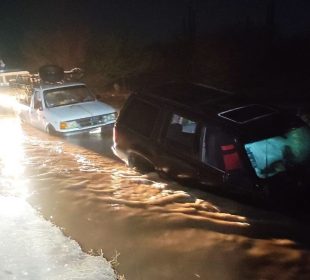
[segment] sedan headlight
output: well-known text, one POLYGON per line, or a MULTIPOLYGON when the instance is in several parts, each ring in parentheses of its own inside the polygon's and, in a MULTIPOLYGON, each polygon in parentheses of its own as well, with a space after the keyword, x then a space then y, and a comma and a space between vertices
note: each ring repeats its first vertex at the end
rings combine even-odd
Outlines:
POLYGON ((117 114, 115 111, 114 113, 106 114, 108 115, 103 115, 103 118, 102 116, 104 123, 109 122, 116 120, 117 114))
POLYGON ((64 122, 60 122, 60 129, 68 129, 79 128, 79 124, 75 121, 62 121, 64 122))

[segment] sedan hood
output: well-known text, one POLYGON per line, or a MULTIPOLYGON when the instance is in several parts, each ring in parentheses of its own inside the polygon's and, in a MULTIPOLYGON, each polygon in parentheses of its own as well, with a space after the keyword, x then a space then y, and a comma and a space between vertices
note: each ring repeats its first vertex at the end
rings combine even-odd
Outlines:
POLYGON ((91 101, 93 102, 89 102, 81 103, 82 108, 87 111, 92 115, 90 116, 95 116, 100 115, 107 114, 115 112, 115 109, 111 106, 105 103, 98 101, 91 101))
POLYGON ((93 101, 91 102, 87 102, 74 104, 50 108, 48 109, 51 114, 60 121, 66 121, 86 118, 99 115, 107 114, 115 112, 114 108, 104 103, 97 101, 93 101))

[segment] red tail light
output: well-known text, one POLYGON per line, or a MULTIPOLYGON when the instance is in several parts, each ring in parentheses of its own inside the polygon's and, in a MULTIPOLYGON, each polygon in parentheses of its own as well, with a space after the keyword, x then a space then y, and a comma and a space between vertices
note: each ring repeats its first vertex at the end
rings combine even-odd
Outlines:
POLYGON ((231 144, 229 145, 225 145, 221 146, 223 157, 225 169, 225 171, 230 171, 234 170, 242 168, 241 167, 241 163, 238 152, 237 151, 235 145, 231 144))

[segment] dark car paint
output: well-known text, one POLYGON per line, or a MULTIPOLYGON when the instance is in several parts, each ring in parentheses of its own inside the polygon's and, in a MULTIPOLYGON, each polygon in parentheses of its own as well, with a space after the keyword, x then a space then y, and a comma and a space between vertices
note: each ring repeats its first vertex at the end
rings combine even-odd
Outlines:
MULTIPOLYGON (((286 174, 279 174, 271 178, 263 180, 257 177, 244 150, 242 143, 246 141, 258 139, 263 135, 271 135, 274 131, 274 127, 266 128, 266 120, 262 119, 251 123, 241 125, 237 124, 232 125, 226 120, 218 117, 212 110, 206 112, 192 109, 188 106, 171 101, 166 102, 164 98, 152 95, 138 93, 130 96, 122 110, 116 123, 114 129, 117 133, 117 138, 114 142, 113 151, 118 157, 121 150, 127 158, 123 159, 128 162, 128 157, 133 154, 138 155, 149 163, 158 171, 167 173, 174 178, 199 183, 209 189, 219 190, 225 192, 253 194, 263 197, 270 194, 270 185, 278 185, 285 181, 286 174), (184 150, 178 148, 177 146, 167 142, 164 136, 172 113, 181 113, 185 116, 198 121, 198 126, 201 131, 204 123, 209 121, 212 125, 228 132, 234 138, 236 147, 238 151, 243 164, 243 169, 237 173, 220 170, 203 162, 201 158, 202 146, 202 133, 200 132, 199 146, 196 155, 188 156, 184 150), (146 137, 134 131, 127 126, 123 124, 123 118, 129 104, 137 100, 142 100, 159 108, 159 115, 150 136, 146 137)), ((279 124, 279 130, 283 130, 287 127, 287 123, 297 123, 300 121, 291 116, 283 115, 280 112, 269 117, 269 121, 279 124)))

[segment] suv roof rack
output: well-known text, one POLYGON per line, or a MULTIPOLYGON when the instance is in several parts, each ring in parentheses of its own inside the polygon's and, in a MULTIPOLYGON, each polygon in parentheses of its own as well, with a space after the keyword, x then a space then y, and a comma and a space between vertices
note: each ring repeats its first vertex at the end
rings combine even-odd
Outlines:
POLYGON ((229 120, 236 123, 241 124, 247 123, 264 117, 269 116, 278 112, 278 111, 270 107, 256 104, 250 104, 250 105, 234 108, 217 114, 221 117, 229 120))

